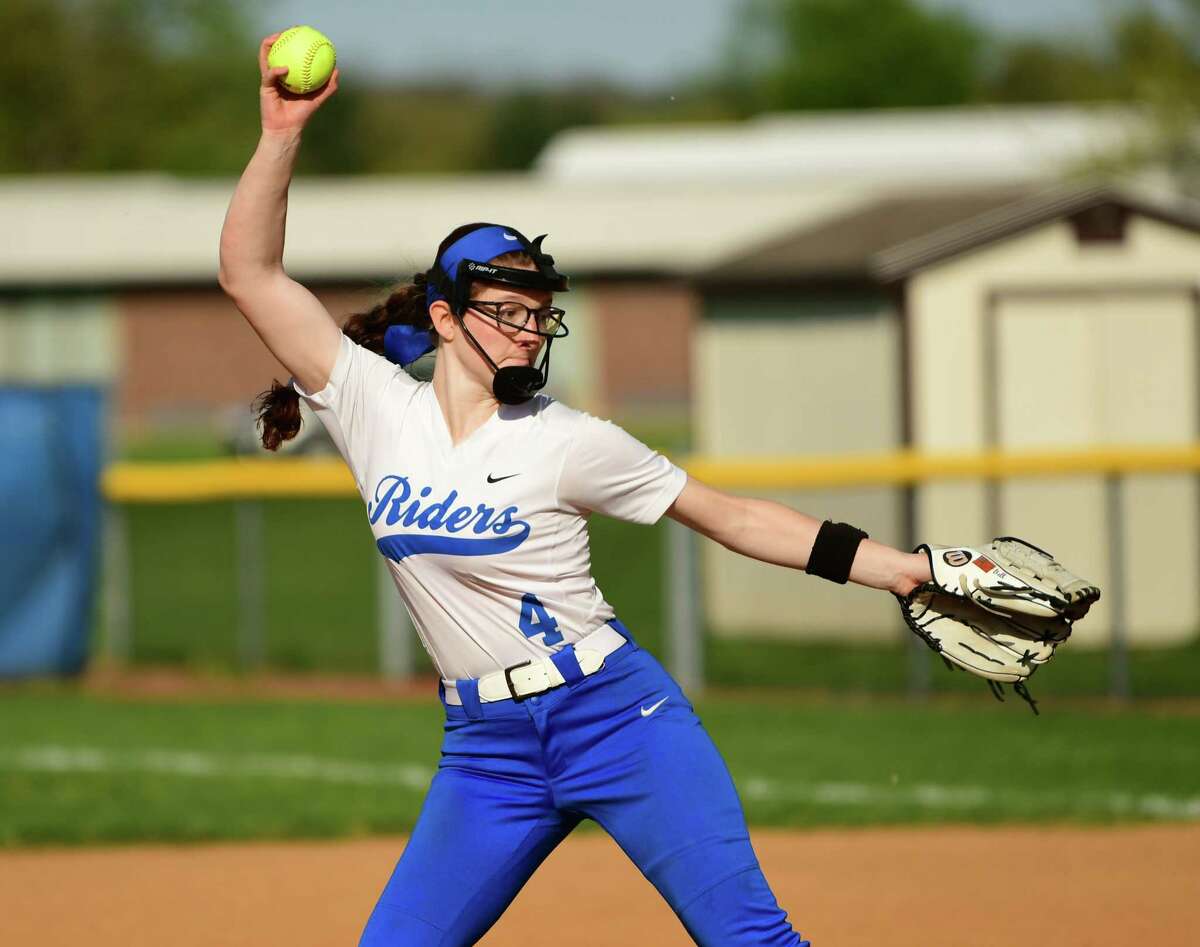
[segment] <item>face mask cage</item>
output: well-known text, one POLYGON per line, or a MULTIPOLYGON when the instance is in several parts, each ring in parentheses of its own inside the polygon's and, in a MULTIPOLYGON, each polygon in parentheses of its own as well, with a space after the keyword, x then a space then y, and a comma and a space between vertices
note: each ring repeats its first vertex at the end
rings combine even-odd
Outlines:
MULTIPOLYGON (((458 315, 458 322, 468 340, 493 371, 492 390, 497 400, 504 404, 519 404, 528 400, 545 386, 548 380, 550 355, 553 339, 562 336, 547 335, 540 362, 536 367, 531 365, 509 366, 499 367, 470 331, 464 316, 458 315)), ((566 335, 566 328, 564 324, 562 334, 566 335)))
MULTIPOLYGON (((554 258, 540 250, 544 234, 531 242, 513 230, 520 248, 534 261, 535 269, 507 267, 469 259, 460 260, 452 281, 436 262, 429 277, 435 286, 445 297, 469 341, 493 371, 492 393, 502 404, 519 404, 528 400, 547 384, 552 340, 569 334, 562 320, 563 310, 547 307, 541 319, 548 320, 544 328, 535 327, 528 330, 547 340, 538 366, 498 366, 470 331, 464 318, 467 309, 479 306, 469 299, 472 282, 483 281, 515 288, 554 292, 568 291, 568 279, 554 268, 554 258)), ((503 325, 519 329, 524 328, 483 309, 478 310, 503 325)), ((540 318, 523 306, 525 322, 540 318)))

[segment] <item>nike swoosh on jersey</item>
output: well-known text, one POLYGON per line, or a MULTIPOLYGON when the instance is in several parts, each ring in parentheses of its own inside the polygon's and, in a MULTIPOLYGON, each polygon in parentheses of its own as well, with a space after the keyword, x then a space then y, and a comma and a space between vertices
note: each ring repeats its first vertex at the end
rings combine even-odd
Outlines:
POLYGON ((665 697, 660 700, 649 707, 640 707, 641 717, 647 717, 654 713, 660 706, 668 700, 668 697, 665 697))
POLYGON ((488 483, 493 484, 519 475, 519 473, 498 477, 494 477, 489 474, 486 479, 488 483))

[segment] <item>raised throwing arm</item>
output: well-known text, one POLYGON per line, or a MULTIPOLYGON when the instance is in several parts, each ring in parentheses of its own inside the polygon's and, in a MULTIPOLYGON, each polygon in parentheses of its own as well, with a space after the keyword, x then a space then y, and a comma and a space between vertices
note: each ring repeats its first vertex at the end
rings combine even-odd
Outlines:
POLYGON ((259 143, 235 190, 221 234, 219 283, 273 354, 309 392, 325 386, 336 359, 341 332, 333 317, 310 291, 287 275, 282 264, 288 193, 304 126, 318 107, 336 92, 339 75, 336 69, 326 87, 306 95, 295 95, 279 89, 276 79, 287 71, 286 67, 269 68, 266 54, 278 34, 264 38, 259 49, 262 132, 259 143))

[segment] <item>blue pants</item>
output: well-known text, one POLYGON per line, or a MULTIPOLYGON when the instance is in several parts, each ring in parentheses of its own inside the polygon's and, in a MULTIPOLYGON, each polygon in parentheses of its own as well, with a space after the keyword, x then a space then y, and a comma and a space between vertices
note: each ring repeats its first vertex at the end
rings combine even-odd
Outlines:
MULTIPOLYGON (((464 707, 447 705, 442 758, 410 840, 367 923, 359 947, 474 944, 492 926, 536 868, 583 818, 592 818, 608 832, 670 904, 693 939, 701 945, 782 945, 808 947, 792 928, 765 881, 751 846, 741 806, 726 766, 681 689, 654 658, 631 641, 610 655, 600 671, 562 686, 526 700, 483 703, 464 697, 464 707)), ((562 891, 587 890, 587 878, 563 879, 562 891)))

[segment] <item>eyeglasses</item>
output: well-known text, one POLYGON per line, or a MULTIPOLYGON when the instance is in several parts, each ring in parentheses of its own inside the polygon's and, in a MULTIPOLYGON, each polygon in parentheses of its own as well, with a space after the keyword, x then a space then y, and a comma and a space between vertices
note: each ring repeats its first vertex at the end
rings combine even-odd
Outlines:
POLYGON ((468 300, 468 305, 493 319, 502 326, 518 331, 527 330, 544 337, 555 338, 567 335, 568 331, 563 322, 565 310, 554 307, 533 308, 515 301, 500 301, 468 300), (534 328, 529 328, 532 318, 534 328))

